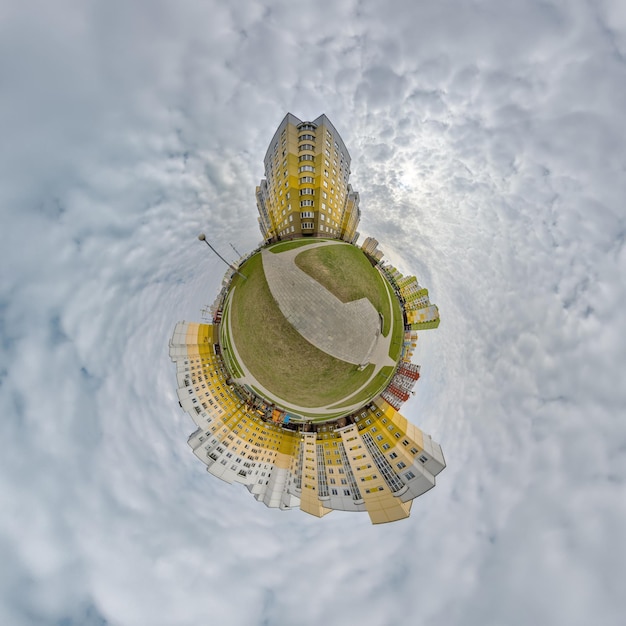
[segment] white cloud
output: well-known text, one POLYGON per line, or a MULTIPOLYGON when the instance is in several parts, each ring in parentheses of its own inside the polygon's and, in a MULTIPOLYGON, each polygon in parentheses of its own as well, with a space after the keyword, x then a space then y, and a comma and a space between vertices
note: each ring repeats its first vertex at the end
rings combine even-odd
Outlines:
POLYGON ((626 24, 620 3, 335 2, 307 10, 294 3, 65 3, 4 6, 0 32, 3 138, 0 154, 3 249, 0 273, 0 397, 1 431, 0 622, 10 624, 188 624, 399 623, 410 609, 413 620, 455 624, 619 624, 625 608, 620 589, 626 558, 624 497, 626 431, 619 419, 626 401, 622 380, 626 353, 623 311, 626 306, 625 185, 626 24), (268 142, 287 109, 304 119, 326 112, 346 141, 353 159, 351 183, 361 193, 363 234, 372 234, 426 285, 442 313, 441 327, 418 340, 423 377, 404 413, 442 443, 448 466, 434 490, 416 501, 409 521, 373 528, 365 518, 335 513, 321 520, 266 509, 243 491, 208 477, 185 444, 193 426, 177 405, 166 342, 177 319, 199 319, 199 307, 213 300, 224 269, 195 238, 201 229, 230 257, 230 241, 243 252, 258 244, 254 195, 268 142))

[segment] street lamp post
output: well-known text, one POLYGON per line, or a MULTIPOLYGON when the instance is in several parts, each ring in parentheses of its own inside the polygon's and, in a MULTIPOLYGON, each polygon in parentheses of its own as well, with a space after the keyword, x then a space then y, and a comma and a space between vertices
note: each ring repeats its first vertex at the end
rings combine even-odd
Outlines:
POLYGON ((198 239, 205 242, 214 253, 228 266, 237 274, 245 280, 247 277, 237 270, 237 268, 218 253, 208 241, 204 233, 200 233, 198 236, 198 239))

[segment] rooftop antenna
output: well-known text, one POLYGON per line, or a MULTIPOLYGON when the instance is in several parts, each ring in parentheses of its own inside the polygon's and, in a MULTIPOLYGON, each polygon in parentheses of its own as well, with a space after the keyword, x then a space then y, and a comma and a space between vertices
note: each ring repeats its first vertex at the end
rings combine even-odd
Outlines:
POLYGON ((236 267, 232 264, 231 264, 218 253, 208 241, 204 233, 200 233, 198 236, 198 239, 205 242, 214 253, 228 266, 237 274, 245 280, 247 277, 238 271, 236 267))

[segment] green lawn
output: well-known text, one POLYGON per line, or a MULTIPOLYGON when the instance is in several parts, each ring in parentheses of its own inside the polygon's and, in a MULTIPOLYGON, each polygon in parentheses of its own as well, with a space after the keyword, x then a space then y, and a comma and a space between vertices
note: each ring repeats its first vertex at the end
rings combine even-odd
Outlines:
POLYGON ((381 277, 390 296, 392 301, 393 317, 394 324, 393 326, 394 330, 390 345, 389 356, 396 362, 400 359, 404 337, 404 324, 402 310, 395 294, 392 288, 382 276, 381 277))
POLYGON ((328 239, 320 238, 308 238, 306 239, 298 239, 285 242, 280 242, 272 245, 267 248, 272 252, 275 253, 283 252, 292 249, 325 241, 328 239))
POLYGON ((376 376, 367 386, 367 387, 354 396, 346 399, 346 401, 338 403, 331 408, 338 409, 358 403, 365 404, 372 398, 380 393, 387 386, 395 368, 391 366, 383 366, 376 376))
MULTIPOLYGON (((225 323, 220 328, 220 341, 223 354, 231 370, 232 375, 237 378, 243 376, 243 371, 238 363, 231 345, 231 339, 226 331, 224 332, 226 325, 225 323)), ((227 321, 230 311, 230 305, 227 304, 224 309, 223 314, 224 323, 227 321)))
MULTIPOLYGON (((350 395, 366 383, 373 371, 373 364, 359 372, 357 366, 338 360, 315 347, 300 335, 283 316, 270 291, 264 274, 261 253, 247 260, 243 268, 247 281, 236 275, 230 288, 235 290, 230 304, 224 312, 224 323, 230 319, 233 335, 229 338, 226 323, 222 325, 220 341, 233 367, 235 376, 240 376, 239 369, 243 363, 260 383, 287 404, 311 407, 334 406, 328 414, 319 417, 309 413, 303 415, 317 421, 325 421, 345 414, 345 408, 357 403, 365 404, 382 390, 393 373, 393 367, 387 366, 361 391, 350 399, 350 395), (239 364, 234 357, 233 341, 240 355, 239 364)), ((377 270, 373 268, 360 249, 345 243, 304 250, 296 258, 296 264, 345 303, 366 296, 383 317, 383 334, 388 337, 393 316, 394 333, 391 339, 389 354, 395 362, 400 357, 404 333, 401 308, 391 288, 377 270)), ((324 241, 320 239, 301 239, 270 245, 269 250, 276 253, 324 241)))
POLYGON ((372 267, 362 251, 354 246, 345 245, 330 245, 303 251, 296 257, 295 261, 298 267, 315 279, 343 302, 350 302, 364 297, 368 299, 383 317, 383 335, 387 336, 391 327, 391 314, 385 282, 376 269, 372 267))
POLYGON ((357 366, 339 360, 323 352, 304 339, 283 316, 271 294, 264 275, 261 254, 256 254, 245 263, 246 281, 235 275, 232 286, 235 290, 229 311, 234 341, 242 361, 261 384, 290 403, 303 406, 316 407, 339 402, 366 382, 374 369, 372 364, 360 372, 357 366))

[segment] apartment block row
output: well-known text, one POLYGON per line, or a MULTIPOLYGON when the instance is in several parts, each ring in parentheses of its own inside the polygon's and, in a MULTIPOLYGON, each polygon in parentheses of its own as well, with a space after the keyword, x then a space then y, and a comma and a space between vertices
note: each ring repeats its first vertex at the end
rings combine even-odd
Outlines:
POLYGON ((394 289, 402 304, 404 312, 406 328, 410 330, 421 330, 437 328, 440 322, 438 307, 430 302, 427 289, 423 288, 418 282, 416 276, 405 276, 395 267, 387 263, 381 263, 377 265, 394 289))
POLYGON ((366 255, 373 259, 377 262, 381 261, 384 255, 382 251, 378 248, 379 242, 375 238, 371 237, 367 237, 361 245, 361 248, 366 255))
POLYGON ((409 398, 415 384, 419 378, 420 366, 415 364, 402 363, 395 373, 386 389, 381 393, 381 397, 396 409, 399 409, 404 402, 409 398))
MULTIPOLYGON (((378 397, 356 412, 334 422, 319 425, 305 424, 287 426, 274 421, 251 403, 229 379, 220 354, 217 325, 178 322, 170 343, 170 356, 176 365, 177 393, 181 407, 192 417, 198 429, 187 440, 195 455, 205 463, 210 473, 230 483, 241 483, 260 501, 271 507, 284 509, 297 508, 319 517, 334 510, 367 512, 373 523, 384 523, 408 517, 413 500, 435 486, 435 476, 446 466, 440 446, 418 428, 409 422, 384 398, 378 397)), ((416 381, 420 367, 403 363, 398 371, 398 388, 416 381)))

